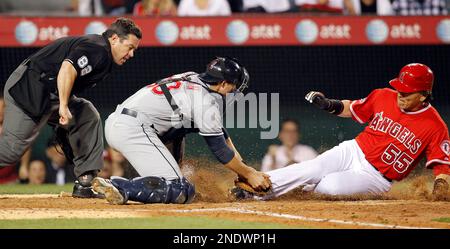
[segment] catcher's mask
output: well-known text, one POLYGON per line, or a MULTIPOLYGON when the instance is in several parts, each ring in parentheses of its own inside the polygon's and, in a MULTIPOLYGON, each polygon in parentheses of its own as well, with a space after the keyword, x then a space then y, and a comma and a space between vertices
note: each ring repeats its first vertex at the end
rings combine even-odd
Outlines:
POLYGON ((249 76, 248 72, 245 67, 240 64, 237 59, 229 57, 217 57, 207 65, 206 71, 198 76, 202 81, 210 84, 215 85, 225 80, 228 83, 236 85, 236 92, 242 92, 248 87, 249 83, 249 76))

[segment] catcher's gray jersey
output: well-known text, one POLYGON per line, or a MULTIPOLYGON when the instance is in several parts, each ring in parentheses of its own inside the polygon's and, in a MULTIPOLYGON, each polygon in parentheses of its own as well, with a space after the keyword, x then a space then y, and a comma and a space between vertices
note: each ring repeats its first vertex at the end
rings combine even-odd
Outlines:
POLYGON ((199 135, 208 136, 223 135, 220 103, 222 99, 220 94, 210 91, 207 85, 198 79, 197 74, 192 72, 188 72, 172 76, 173 79, 187 77, 187 81, 182 80, 172 82, 167 84, 174 101, 179 107, 179 112, 174 112, 159 85, 153 84, 144 87, 131 96, 118 106, 115 112, 110 115, 105 123, 105 136, 109 145, 121 152, 133 166, 141 176, 157 176, 169 179, 182 178, 178 164, 171 154, 158 137, 164 135, 171 127, 180 128, 183 124, 184 128, 199 128, 199 135))
POLYGON ((141 115, 140 118, 144 124, 152 124, 157 131, 158 135, 162 135, 173 127, 179 128, 182 125, 187 128, 199 128, 199 134, 204 136, 213 135, 222 135, 222 121, 219 102, 221 98, 219 94, 208 91, 207 85, 198 79, 196 73, 190 72, 185 73, 172 76, 171 78, 175 78, 188 77, 189 81, 177 81, 167 84, 169 90, 173 97, 173 101, 180 107, 180 113, 174 113, 161 88, 155 84, 149 85, 141 89, 122 103, 122 107, 137 111, 141 115), (195 122, 193 127, 191 121, 195 122))

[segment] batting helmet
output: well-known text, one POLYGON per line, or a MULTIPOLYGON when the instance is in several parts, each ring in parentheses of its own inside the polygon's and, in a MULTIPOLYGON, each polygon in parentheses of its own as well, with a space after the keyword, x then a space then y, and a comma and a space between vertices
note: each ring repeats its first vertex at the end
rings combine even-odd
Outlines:
POLYGON ((417 63, 412 63, 403 67, 400 72, 398 77, 390 81, 389 84, 395 89, 400 92, 409 93, 424 91, 431 92, 433 85, 434 75, 431 69, 427 66, 423 64, 417 63))
POLYGON ((207 83, 213 84, 213 85, 223 81, 236 85, 238 91, 242 92, 248 87, 249 81, 249 75, 247 70, 239 63, 237 59, 228 57, 217 57, 207 65, 206 71, 198 76, 201 80, 207 83))

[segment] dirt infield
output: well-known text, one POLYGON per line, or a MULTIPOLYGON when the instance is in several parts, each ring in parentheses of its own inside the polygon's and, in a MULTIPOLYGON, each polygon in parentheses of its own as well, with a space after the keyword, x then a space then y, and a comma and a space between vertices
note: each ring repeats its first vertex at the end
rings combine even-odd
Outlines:
POLYGON ((434 221, 433 219, 450 216, 450 202, 435 202, 415 200, 375 200, 351 201, 301 200, 281 200, 264 202, 256 201, 214 203, 208 202, 196 202, 190 205, 159 204, 145 205, 136 203, 120 206, 108 205, 105 200, 95 199, 76 199, 69 197, 58 197, 58 195, 40 195, 16 196, 2 195, 0 201, 0 219, 27 219, 50 218, 115 218, 138 217, 173 216, 195 216, 224 218, 243 221, 271 222, 276 223, 309 227, 330 228, 450 228, 450 224, 434 221))
POLYGON ((252 222, 268 222, 288 225, 317 228, 450 228, 450 223, 439 222, 433 220, 445 217, 450 218, 450 202, 433 202, 430 197, 431 182, 429 177, 418 177, 395 186, 388 194, 381 196, 355 196, 343 198, 319 196, 296 191, 286 196, 270 201, 235 201, 228 194, 234 176, 222 168, 196 169, 194 174, 192 168, 188 165, 182 170, 197 185, 197 194, 196 201, 191 205, 157 204, 146 205, 132 202, 127 205, 114 206, 101 199, 77 199, 70 197, 58 195, 0 195, 0 220, 5 219, 76 218, 117 218, 140 217, 179 216, 221 218, 252 222))

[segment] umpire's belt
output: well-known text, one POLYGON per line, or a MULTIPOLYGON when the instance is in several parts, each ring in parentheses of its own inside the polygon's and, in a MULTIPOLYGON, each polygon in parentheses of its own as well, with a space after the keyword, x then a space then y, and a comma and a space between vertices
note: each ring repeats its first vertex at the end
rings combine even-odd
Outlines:
POLYGON ((121 112, 121 114, 127 115, 132 117, 137 118, 138 113, 135 111, 127 108, 123 108, 121 112))
POLYGON ((392 180, 387 177, 381 172, 378 170, 378 168, 373 165, 369 163, 372 167, 380 173, 383 177, 385 179, 389 182, 392 182, 392 180))

